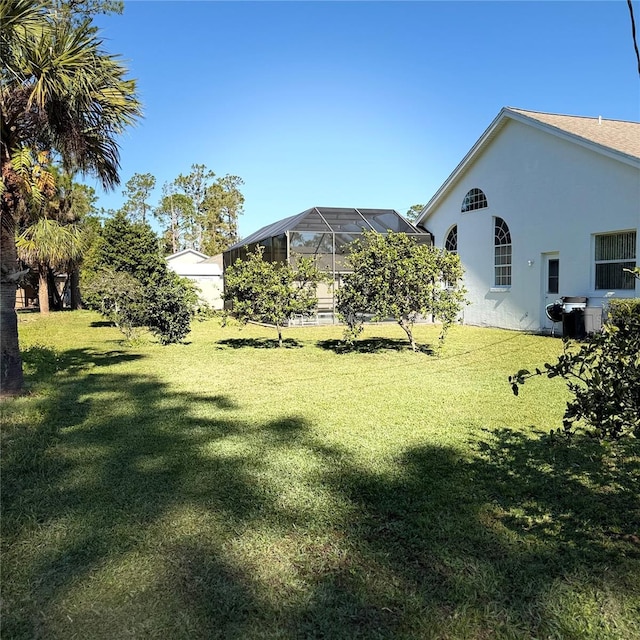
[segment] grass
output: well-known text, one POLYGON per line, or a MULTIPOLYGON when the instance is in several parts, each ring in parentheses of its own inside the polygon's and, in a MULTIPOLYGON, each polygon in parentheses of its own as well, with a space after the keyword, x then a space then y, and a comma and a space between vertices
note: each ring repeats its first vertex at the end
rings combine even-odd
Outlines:
POLYGON ((275 333, 264 327, 220 328, 214 320, 196 324, 187 344, 162 347, 151 339, 131 347, 123 346, 120 334, 88 311, 19 318, 29 395, 2 404, 2 638, 227 638, 440 638, 640 639, 640 449, 634 441, 611 448, 589 440, 555 444, 543 435, 559 425, 567 396, 561 379, 529 382, 515 399, 505 378, 522 366, 537 366, 560 353, 559 340, 491 329, 454 326, 439 358, 427 353, 437 339, 437 327, 422 326, 416 331, 425 353, 407 351, 399 326, 369 327, 354 353, 340 350, 338 327, 289 329, 284 349, 273 348, 275 333))

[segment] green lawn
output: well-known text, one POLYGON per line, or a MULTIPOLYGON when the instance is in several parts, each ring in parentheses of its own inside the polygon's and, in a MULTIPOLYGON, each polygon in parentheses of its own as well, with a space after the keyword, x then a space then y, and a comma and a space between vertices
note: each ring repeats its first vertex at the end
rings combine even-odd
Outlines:
MULTIPOLYGON (((288 329, 286 349, 272 348, 276 332, 262 327, 220 327, 215 320, 195 324, 187 345, 160 346, 151 339, 132 347, 122 345, 120 334, 89 312, 20 316, 20 334, 30 395, 2 404, 2 635, 3 639, 74 638, 250 639, 255 638, 487 638, 640 639, 640 448, 634 442, 611 449, 583 439, 571 446, 551 443, 542 435, 560 424, 567 395, 562 380, 531 380, 516 399, 505 378, 519 368, 551 361, 562 348, 559 340, 490 329, 453 327, 440 357, 407 351, 399 326, 367 327, 357 352, 340 352, 338 327, 288 329)), ((436 344, 438 328, 423 326, 415 331, 420 344, 436 344)))

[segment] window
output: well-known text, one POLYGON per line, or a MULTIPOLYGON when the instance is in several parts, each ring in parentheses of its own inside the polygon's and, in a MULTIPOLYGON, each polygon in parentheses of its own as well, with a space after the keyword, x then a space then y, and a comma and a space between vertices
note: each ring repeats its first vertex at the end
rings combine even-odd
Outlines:
POLYGON ((488 205, 486 197, 482 190, 473 187, 466 195, 462 203, 461 212, 467 212, 479 209, 486 208, 488 205))
POLYGON ((511 238, 509 229, 506 223, 502 218, 496 217, 494 225, 494 255, 495 287, 507 287, 511 286, 511 274, 512 252, 511 238))
POLYGON ((548 260, 547 289, 547 293, 558 294, 559 292, 559 259, 555 258, 548 260))
POLYGON ((454 225, 450 230, 446 237, 445 244, 445 249, 452 253, 457 253, 457 225, 454 225))
POLYGON ((636 263, 636 230, 616 233, 599 235, 595 236, 595 289, 635 289, 635 280, 632 274, 624 271, 624 269, 634 270, 636 263))

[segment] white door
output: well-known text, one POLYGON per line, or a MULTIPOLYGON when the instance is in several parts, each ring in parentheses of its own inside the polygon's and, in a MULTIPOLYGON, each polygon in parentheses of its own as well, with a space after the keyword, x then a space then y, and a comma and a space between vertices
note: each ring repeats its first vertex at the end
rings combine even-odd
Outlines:
MULTIPOLYGON (((560 257, 558 252, 549 253, 543 254, 542 293, 543 304, 542 307, 542 321, 541 326, 550 333, 554 327, 554 322, 547 316, 546 307, 560 299, 560 257)), ((561 327, 556 322, 556 330, 561 327)))

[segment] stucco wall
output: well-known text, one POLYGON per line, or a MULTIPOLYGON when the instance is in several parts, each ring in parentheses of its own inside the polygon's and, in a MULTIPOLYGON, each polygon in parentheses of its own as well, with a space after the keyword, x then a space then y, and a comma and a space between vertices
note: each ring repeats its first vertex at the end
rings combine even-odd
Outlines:
POLYGON ((200 297, 212 307, 215 309, 223 309, 223 280, 222 276, 183 276, 194 282, 200 290, 200 297))
POLYGON ((526 125, 510 120, 423 223, 435 236, 436 246, 442 247, 447 233, 453 224, 458 224, 458 251, 466 271, 465 280, 471 303, 464 311, 465 323, 526 330, 539 330, 548 323, 544 314, 544 304, 562 296, 588 296, 590 306, 601 306, 606 297, 630 297, 640 294, 640 290, 595 291, 593 234, 640 228, 640 173, 637 169, 589 149, 526 125), (506 291, 494 287, 494 216, 502 217, 509 224, 512 240, 512 286, 506 291), (555 251, 560 261, 560 289, 557 295, 545 296, 546 280, 544 256, 555 251), (488 201, 488 208, 465 213, 460 212, 464 196, 473 187, 483 189, 488 201))
POLYGON ((168 267, 180 275, 194 282, 200 291, 200 297, 208 304, 216 309, 223 309, 223 275, 221 267, 217 264, 210 262, 203 262, 203 256, 187 250, 186 252, 172 255, 167 258, 168 267))

